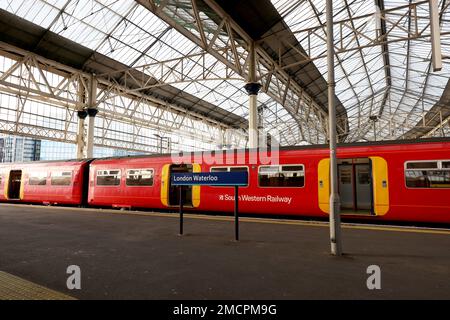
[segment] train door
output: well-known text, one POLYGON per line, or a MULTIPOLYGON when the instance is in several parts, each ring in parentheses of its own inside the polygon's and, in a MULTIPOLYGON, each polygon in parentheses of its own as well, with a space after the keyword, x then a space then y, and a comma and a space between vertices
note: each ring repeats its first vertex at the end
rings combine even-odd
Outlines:
POLYGON ((371 214, 373 205, 372 189, 371 168, 370 159, 364 158, 360 158, 356 159, 338 159, 338 170, 339 192, 341 200, 341 210, 345 213, 354 213, 371 214))
MULTIPOLYGON (((181 165, 170 165, 169 173, 169 193, 168 198, 169 202, 169 206, 175 206, 179 205, 180 201, 180 190, 181 186, 175 186, 171 185, 171 178, 172 174, 177 173, 192 173, 193 171, 192 165, 187 165, 183 164, 181 165)), ((183 198, 183 204, 186 206, 192 206, 192 186, 182 186, 183 190, 182 194, 183 198)))
MULTIPOLYGON (((161 201, 164 206, 169 207, 179 206, 179 194, 180 186, 172 186, 170 182, 172 174, 176 173, 195 172, 201 172, 201 166, 198 164, 185 164, 179 165, 171 164, 167 164, 163 166, 161 176, 161 201)), ((183 202, 185 206, 195 208, 199 206, 200 202, 200 186, 183 186, 183 202)))
POLYGON ((22 180, 22 171, 20 170, 12 170, 9 175, 8 188, 8 199, 13 200, 20 200, 20 195, 22 180))
POLYGON ((339 183, 339 191, 341 203, 341 209, 354 209, 354 192, 353 188, 354 182, 353 170, 353 166, 345 164, 343 165, 339 165, 338 169, 339 183))
MULTIPOLYGON (((389 197, 388 166, 387 162, 383 157, 373 156, 368 158, 338 159, 338 184, 341 201, 341 212, 344 214, 372 214, 378 216, 386 215, 389 210, 389 197)), ((320 161, 318 165, 318 204, 320 209, 325 213, 329 213, 330 185, 330 160, 326 158, 320 161)))
POLYGON ((372 181, 370 171, 370 164, 355 164, 355 173, 356 195, 356 200, 357 210, 372 210, 372 181))

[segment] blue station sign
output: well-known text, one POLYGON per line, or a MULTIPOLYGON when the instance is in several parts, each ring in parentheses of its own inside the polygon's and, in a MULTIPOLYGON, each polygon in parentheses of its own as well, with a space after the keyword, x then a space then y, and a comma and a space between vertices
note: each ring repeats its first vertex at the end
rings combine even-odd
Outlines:
POLYGON ((171 184, 175 186, 187 186, 198 185, 221 186, 247 186, 248 182, 248 172, 243 171, 241 172, 219 172, 197 173, 173 173, 171 176, 171 184))

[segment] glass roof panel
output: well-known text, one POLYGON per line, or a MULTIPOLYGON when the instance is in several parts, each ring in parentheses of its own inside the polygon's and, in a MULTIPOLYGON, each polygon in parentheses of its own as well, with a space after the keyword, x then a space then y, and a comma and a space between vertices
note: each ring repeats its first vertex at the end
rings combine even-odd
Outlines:
POLYGON ((48 28, 54 19, 58 16, 59 12, 58 8, 53 6, 49 4, 44 1, 36 0, 29 1, 23 0, 0 0, 0 8, 10 12, 27 20, 43 27, 44 28, 48 28))
MULTIPOLYGON (((210 55, 204 55, 204 62, 191 55, 203 50, 180 33, 133 0, 0 0, 1 8, 131 67, 188 56, 184 66, 192 70, 184 81, 195 80, 195 82, 170 83, 175 87, 233 113, 244 117, 248 115, 248 97, 243 87, 245 82, 236 80, 236 75, 210 55), (208 77, 216 80, 202 81, 203 66, 208 69, 208 77)), ((370 133, 363 133, 370 115, 379 115, 381 119, 379 126, 383 128, 393 119, 400 124, 408 118, 413 118, 432 108, 439 100, 450 76, 450 66, 445 60, 442 72, 431 72, 431 47, 428 39, 389 43, 387 52, 383 53, 382 46, 367 46, 377 31, 375 1, 357 0, 333 0, 335 21, 348 21, 335 28, 336 45, 353 50, 335 54, 336 94, 349 113, 350 129, 355 131, 354 137, 370 137, 370 133), (367 15, 368 19, 353 19, 367 15), (388 65, 383 56, 388 57, 388 65), (365 37, 356 35, 364 33, 365 37)), ((327 36, 321 27, 307 37, 302 30, 325 24, 325 0, 271 0, 303 48, 308 49, 311 56, 323 56, 313 62, 325 80, 327 75, 324 40, 327 36)), ((283 107, 264 94, 258 96, 268 127, 285 126, 286 130, 299 134, 292 117, 283 107)), ((439 0, 439 8, 444 8, 441 19, 442 49, 444 56, 450 56, 450 31, 448 3, 439 0)), ((390 40, 405 36, 412 23, 406 7, 395 14, 386 14, 386 18, 395 21, 401 13, 407 14, 389 34, 390 40)), ((179 7, 176 13, 180 23, 196 25, 191 13, 191 1, 176 1, 179 7)), ((202 12, 199 17, 206 25, 207 38, 211 39, 217 29, 216 22, 202 12)), ((384 0, 386 9, 410 4, 409 0, 384 0)), ((214 47, 229 42, 225 34, 221 33, 217 37, 214 47)), ((428 15, 428 5, 419 5, 417 15, 423 17, 428 15)), ((426 20, 420 18, 418 28, 427 28, 426 20)), ((159 70, 157 65, 147 70, 155 76, 159 70)), ((170 76, 165 80, 177 82, 176 76, 170 76)), ((194 27, 190 27, 189 31, 196 32, 194 27)))
MULTIPOLYGON (((444 61, 443 71, 431 72, 431 46, 429 38, 388 43, 386 55, 388 63, 387 65, 380 45, 365 47, 376 35, 377 27, 376 2, 361 0, 352 1, 340 0, 333 1, 334 19, 335 23, 334 34, 336 47, 353 48, 355 50, 339 53, 335 57, 336 94, 348 111, 350 123, 350 131, 354 130, 358 134, 360 128, 368 122, 367 116, 379 114, 382 125, 386 125, 394 116, 404 122, 409 118, 420 116, 426 111, 431 109, 439 100, 448 81, 450 74, 449 64, 444 61), (355 30, 364 35, 356 37, 355 30), (365 19, 354 19, 366 15, 365 19), (387 78, 388 71, 391 78, 387 78)), ((312 35, 308 36, 305 29, 323 26, 325 22, 325 0, 297 1, 287 0, 271 0, 303 48, 310 48, 310 57, 318 57, 324 54, 326 49, 324 28, 315 29, 312 35)), ((417 6, 417 20, 407 6, 412 2, 408 0, 384 1, 385 10, 405 6, 405 8, 386 13, 388 40, 397 40, 408 36, 408 30, 415 26, 416 19, 418 29, 429 33, 429 20, 425 19, 429 14, 428 2, 417 6)), ((450 31, 450 25, 447 20, 449 13, 449 4, 439 0, 439 7, 441 11, 441 40, 443 56, 448 55, 450 48, 449 35, 444 33, 450 31)), ((325 58, 319 58, 313 62, 326 80, 327 78, 327 66, 325 58)))

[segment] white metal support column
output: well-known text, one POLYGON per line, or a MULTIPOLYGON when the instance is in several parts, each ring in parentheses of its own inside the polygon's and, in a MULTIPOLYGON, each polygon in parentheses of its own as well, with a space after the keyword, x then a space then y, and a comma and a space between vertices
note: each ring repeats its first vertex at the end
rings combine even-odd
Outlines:
POLYGON ((336 110, 335 95, 335 84, 334 61, 335 54, 334 49, 333 18, 333 0, 326 0, 326 15, 327 37, 328 87, 328 102, 329 124, 329 137, 330 159, 330 197, 329 208, 331 251, 333 255, 339 256, 342 255, 341 235, 340 214, 340 199, 338 191, 337 154, 336 156, 337 146, 336 110))
POLYGON ((76 155, 77 159, 82 159, 86 157, 86 143, 85 124, 85 120, 87 116, 87 112, 83 109, 87 100, 87 93, 83 84, 81 80, 79 80, 78 85, 78 95, 77 99, 78 107, 77 105, 78 110, 77 113, 78 125, 76 141, 77 143, 77 151, 76 155))
POLYGON ((432 51, 432 63, 434 72, 442 70, 442 56, 441 45, 440 26, 439 11, 438 4, 439 0, 430 0, 429 4, 430 16, 431 39, 432 51))
POLYGON ((93 158, 94 137, 95 121, 95 117, 98 112, 96 108, 97 83, 95 76, 96 75, 92 75, 90 81, 89 85, 88 104, 87 113, 89 117, 88 122, 87 138, 86 147, 86 158, 93 158))
POLYGON ((85 140, 86 140, 85 134, 85 130, 84 126, 85 124, 85 120, 88 114, 86 110, 82 110, 77 112, 78 120, 77 141, 77 159, 80 159, 85 158, 85 150, 86 144, 85 140))
POLYGON ((254 43, 251 41, 249 49, 249 66, 248 83, 244 86, 249 96, 249 128, 248 132, 249 138, 249 148, 258 148, 258 118, 257 101, 258 93, 262 85, 256 82, 256 59, 254 43))

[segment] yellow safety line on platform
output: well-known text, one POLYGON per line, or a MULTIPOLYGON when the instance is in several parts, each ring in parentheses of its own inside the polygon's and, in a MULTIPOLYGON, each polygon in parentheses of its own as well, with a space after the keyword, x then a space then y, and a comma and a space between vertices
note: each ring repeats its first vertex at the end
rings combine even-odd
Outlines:
MULTIPOLYGON (((342 228, 347 229, 382 231, 413 233, 431 234, 450 235, 450 230, 442 229, 421 228, 417 227, 399 226, 364 225, 348 223, 342 223, 342 228)), ((66 207, 44 207, 49 209, 64 210, 83 212, 109 213, 123 215, 148 216, 178 218, 178 214, 174 213, 141 212, 137 211, 122 211, 115 209, 82 208, 66 207)), ((328 222, 314 221, 284 220, 280 220, 260 218, 241 217, 239 221, 243 222, 258 223, 287 225, 296 225, 318 227, 329 227, 328 222)), ((234 217, 220 216, 211 216, 195 214, 187 212, 185 214, 185 218, 206 220, 219 221, 234 221, 234 217)), ((3 203, 2 205, 15 207, 38 208, 42 208, 44 206, 16 204, 7 204, 3 203)))
POLYGON ((77 300, 72 297, 36 284, 5 272, 0 271, 0 300, 77 300))

